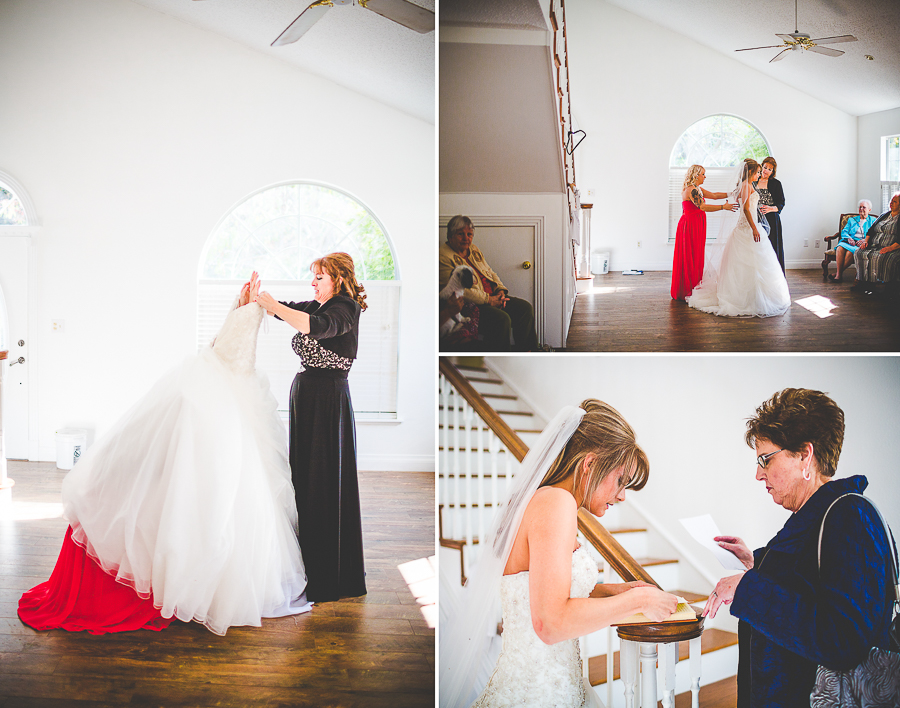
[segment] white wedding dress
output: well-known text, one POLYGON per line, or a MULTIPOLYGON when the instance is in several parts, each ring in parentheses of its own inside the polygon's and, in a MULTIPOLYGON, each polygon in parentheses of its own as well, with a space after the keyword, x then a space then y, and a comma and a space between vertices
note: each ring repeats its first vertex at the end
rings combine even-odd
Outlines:
POLYGON ((261 617, 281 616, 310 610, 303 594, 307 582, 296 534, 297 514, 287 455, 287 436, 266 378, 255 372, 256 339, 264 311, 257 303, 231 310, 214 344, 164 376, 73 468, 63 482, 64 515, 73 529, 72 539, 107 571, 145 598, 151 594, 163 617, 198 621, 220 636, 232 625, 261 625, 261 617))
MULTIPOLYGON (((494 672, 482 693, 471 708, 499 708, 509 706, 523 706, 568 708, 594 704, 595 693, 586 691, 582 674, 582 664, 578 639, 567 640, 550 645, 544 643, 535 633, 532 622, 529 591, 529 571, 512 574, 501 578, 501 599, 503 623, 502 648, 494 672)), ((598 567, 586 549, 582 546, 572 554, 572 576, 570 597, 588 597, 598 579, 598 567)))
MULTIPOLYGON (((707 251, 707 265, 701 281, 686 300, 688 305, 699 310, 722 316, 749 316, 768 317, 782 314, 787 311, 791 303, 789 290, 775 252, 770 243, 762 226, 757 226, 761 241, 754 241, 752 229, 742 208, 738 220, 721 253, 721 262, 717 263, 716 254, 707 251)), ((759 194, 754 190, 749 196, 749 212, 756 215, 759 194)))

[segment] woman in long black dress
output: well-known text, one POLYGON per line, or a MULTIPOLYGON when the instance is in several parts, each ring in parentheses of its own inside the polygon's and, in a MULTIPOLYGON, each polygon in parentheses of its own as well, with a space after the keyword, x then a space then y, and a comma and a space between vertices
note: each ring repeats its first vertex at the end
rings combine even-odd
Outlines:
POLYGON ((291 342, 304 368, 295 378, 291 390, 290 419, 290 462, 299 518, 299 538, 308 577, 307 597, 310 601, 321 602, 366 594, 359 495, 356 460, 355 425, 347 378, 351 365, 357 354, 359 315, 366 307, 364 289, 356 280, 352 258, 347 253, 332 253, 312 262, 314 300, 303 302, 278 302, 267 293, 260 293, 256 301, 269 312, 299 330, 291 342))
POLYGON ((759 180, 754 184, 759 194, 759 210, 765 217, 770 227, 769 238, 783 272, 785 271, 785 262, 783 246, 782 228, 780 216, 785 204, 784 192, 781 183, 776 177, 777 163, 771 156, 765 158, 762 163, 762 174, 759 180))

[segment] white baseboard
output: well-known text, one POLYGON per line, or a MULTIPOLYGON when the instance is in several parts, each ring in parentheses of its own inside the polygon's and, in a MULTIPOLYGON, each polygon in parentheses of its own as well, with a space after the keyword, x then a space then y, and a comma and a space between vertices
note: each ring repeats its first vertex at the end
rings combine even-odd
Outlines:
POLYGON ((358 457, 357 465, 360 470, 373 471, 387 471, 416 472, 420 471, 435 472, 435 455, 397 455, 363 454, 358 457))

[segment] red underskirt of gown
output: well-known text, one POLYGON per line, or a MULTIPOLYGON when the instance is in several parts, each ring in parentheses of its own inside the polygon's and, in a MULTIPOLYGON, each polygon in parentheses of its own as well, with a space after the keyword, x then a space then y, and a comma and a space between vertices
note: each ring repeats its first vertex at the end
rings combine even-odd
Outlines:
POLYGON ((683 214, 679 221, 677 228, 673 262, 671 296, 674 300, 684 300, 700 282, 703 276, 706 236, 706 214, 691 201, 682 201, 683 214))
POLYGON ((175 618, 163 618, 158 609, 154 607, 152 596, 146 599, 140 598, 134 589, 117 581, 86 554, 85 549, 71 540, 72 530, 69 526, 55 567, 49 580, 24 593, 19 602, 18 615, 23 622, 37 630, 62 629, 69 631, 86 631, 95 635, 144 629, 159 631, 166 628, 175 618))

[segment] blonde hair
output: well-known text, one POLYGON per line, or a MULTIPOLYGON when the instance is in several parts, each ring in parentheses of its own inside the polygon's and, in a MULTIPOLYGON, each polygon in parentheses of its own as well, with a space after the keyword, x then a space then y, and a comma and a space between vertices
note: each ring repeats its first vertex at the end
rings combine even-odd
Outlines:
POLYGON ((580 406, 585 413, 577 429, 551 466, 540 485, 542 487, 556 484, 574 476, 574 490, 583 490, 582 506, 588 502, 598 487, 609 474, 620 468, 624 469, 625 488, 639 490, 646 485, 649 475, 649 464, 646 454, 636 441, 634 431, 617 410, 605 403, 596 399, 586 399, 580 406), (585 472, 584 463, 589 455, 594 456, 585 472))
POLYGON ((688 169, 684 179, 683 185, 683 189, 686 189, 690 186, 694 186, 694 179, 705 169, 700 165, 694 164, 688 169))
POLYGON ((325 272, 334 280, 335 288, 333 295, 343 294, 354 300, 360 305, 361 311, 365 311, 368 307, 365 301, 364 287, 356 280, 353 259, 348 253, 336 252, 321 257, 313 261, 310 266, 311 272, 325 272))

